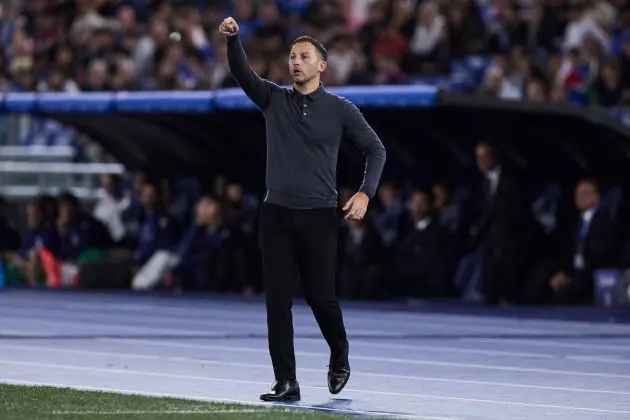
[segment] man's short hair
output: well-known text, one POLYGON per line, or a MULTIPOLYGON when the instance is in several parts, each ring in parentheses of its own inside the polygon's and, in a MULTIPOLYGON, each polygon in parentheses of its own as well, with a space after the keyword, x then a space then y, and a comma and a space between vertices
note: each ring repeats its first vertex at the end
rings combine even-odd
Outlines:
POLYGON ((301 36, 295 39, 291 45, 291 49, 296 43, 309 43, 314 46, 323 61, 327 61, 327 51, 323 44, 318 40, 312 37, 308 36, 301 36))
POLYGON ((599 182, 593 177, 587 176, 587 177, 580 178, 576 184, 576 187, 583 184, 587 184, 593 187, 595 191, 597 194, 601 194, 601 188, 599 182))

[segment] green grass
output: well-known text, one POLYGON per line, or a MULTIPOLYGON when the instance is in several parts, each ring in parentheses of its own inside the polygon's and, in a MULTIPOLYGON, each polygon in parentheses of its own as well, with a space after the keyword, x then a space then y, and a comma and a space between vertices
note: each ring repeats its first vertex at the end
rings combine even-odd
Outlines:
POLYGON ((339 416, 287 409, 276 409, 254 406, 193 401, 182 399, 138 396, 94 391, 83 391, 66 388, 19 386, 0 384, 0 419, 5 420, 155 420, 242 419, 295 420, 299 419, 312 420, 332 420, 341 418, 339 416))

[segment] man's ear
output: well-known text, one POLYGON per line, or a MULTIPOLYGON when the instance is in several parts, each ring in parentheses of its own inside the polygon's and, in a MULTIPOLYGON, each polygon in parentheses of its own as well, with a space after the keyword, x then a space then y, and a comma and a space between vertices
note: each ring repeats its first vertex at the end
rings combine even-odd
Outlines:
POLYGON ((319 66, 318 70, 320 73, 325 71, 327 67, 327 62, 322 60, 322 61, 319 62, 319 66))

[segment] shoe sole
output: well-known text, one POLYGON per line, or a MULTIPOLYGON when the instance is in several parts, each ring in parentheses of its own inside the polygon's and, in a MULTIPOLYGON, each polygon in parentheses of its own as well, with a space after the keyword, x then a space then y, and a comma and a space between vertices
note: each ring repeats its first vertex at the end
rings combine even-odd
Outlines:
POLYGON ((284 398, 272 398, 274 397, 268 398, 264 397, 260 397, 261 400, 267 402, 274 402, 295 401, 300 401, 302 396, 298 395, 292 395, 284 398))

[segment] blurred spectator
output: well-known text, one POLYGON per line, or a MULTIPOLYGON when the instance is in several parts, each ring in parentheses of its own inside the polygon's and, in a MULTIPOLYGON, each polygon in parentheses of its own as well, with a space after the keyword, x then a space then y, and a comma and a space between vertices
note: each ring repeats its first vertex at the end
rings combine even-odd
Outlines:
POLYGON ((329 85, 427 83, 426 75, 441 76, 433 82, 449 86, 455 74, 474 60, 493 58, 480 83, 475 69, 468 67, 465 87, 453 83, 453 88, 480 92, 506 99, 528 99, 611 107, 629 103, 628 60, 630 29, 627 7, 623 1, 580 1, 455 0, 378 0, 372 1, 310 0, 298 1, 277 0, 194 3, 171 0, 122 2, 117 0, 62 2, 6 0, 2 8, 0 34, 6 47, 0 65, 0 88, 17 91, 180 90, 211 89, 236 86, 226 70, 224 41, 215 28, 223 16, 232 15, 239 21, 240 31, 253 68, 261 75, 281 84, 290 83, 287 72, 286 53, 291 40, 306 33, 320 38, 330 51, 329 68, 323 79, 329 85))
POLYGON ((209 195, 205 195, 198 202, 196 206, 196 218, 177 246, 177 254, 182 258, 174 272, 177 284, 184 289, 191 290, 237 291, 249 294, 253 290, 252 283, 253 277, 250 272, 247 257, 244 236, 239 230, 232 227, 227 219, 225 211, 219 198, 209 195))
POLYGON ((441 61, 445 59, 445 49, 447 38, 447 23, 445 18, 440 12, 437 2, 430 0, 421 2, 418 9, 418 14, 412 36, 409 45, 409 52, 407 70, 412 73, 435 73, 441 70, 441 61))
POLYGON ((434 205, 433 195, 427 191, 417 189, 410 194, 408 206, 409 216, 396 250, 395 266, 398 277, 398 287, 399 291, 398 295, 421 298, 445 297, 448 287, 448 283, 442 265, 445 261, 446 253, 450 240, 449 235, 438 219, 434 205))
POLYGON ((43 282, 43 272, 39 257, 40 250, 44 248, 55 254, 59 252, 60 248, 60 240, 59 235, 55 227, 55 220, 50 214, 47 209, 47 198, 36 198, 28 203, 26 207, 26 212, 27 226, 21 241, 21 245, 17 254, 12 255, 11 262, 19 282, 23 281, 31 287, 35 287, 43 282))
MULTIPOLYGON (((0 53, 0 90, 23 92, 65 92, 113 90, 193 90, 235 87, 226 67, 224 39, 216 32, 217 23, 228 14, 237 18, 250 63, 255 72, 279 84, 290 84, 285 54, 292 39, 306 33, 319 37, 329 49, 329 69, 323 77, 327 85, 435 83, 456 89, 455 79, 466 79, 463 90, 508 100, 567 102, 594 107, 616 107, 630 104, 630 15, 625 1, 561 0, 277 0, 217 2, 86 0, 69 1, 7 0, 0 4, 0 33, 4 47, 0 53)), ((455 278, 460 296, 474 296, 486 302, 579 302, 591 300, 585 291, 593 269, 614 257, 614 246, 606 242, 615 218, 598 207, 601 200, 597 185, 583 181, 576 189, 576 205, 584 220, 594 213, 587 237, 559 235, 556 224, 570 223, 556 213, 544 232, 564 238, 556 243, 558 255, 532 275, 538 279, 535 290, 522 292, 522 278, 540 264, 533 253, 537 235, 520 183, 502 165, 498 151, 484 142, 475 149, 480 181, 475 187, 438 183, 430 192, 415 190, 408 196, 397 182, 384 182, 365 222, 344 225, 340 239, 340 294, 350 297, 375 297, 383 291, 383 273, 393 270, 401 280, 395 293, 422 296, 447 294, 449 273, 431 265, 435 260, 461 268, 455 278), (573 265, 576 251, 581 249, 583 264, 573 265), (448 241, 451 235, 465 240, 448 241)), ((27 206, 28 227, 17 250, 10 232, 7 259, 32 286, 42 279, 38 250, 45 247, 62 259, 74 259, 101 241, 94 218, 104 224, 116 245, 134 253, 139 266, 161 249, 181 249, 184 257, 174 276, 183 287, 250 292, 256 282, 256 213, 259 200, 252 200, 239 183, 232 181, 203 198, 176 180, 155 179, 138 172, 130 188, 115 177, 103 177, 103 190, 92 217, 80 210, 75 198, 64 193, 59 199, 39 197, 27 206)), ((76 133, 46 119, 28 123, 30 132, 20 137, 25 144, 70 144, 77 146, 76 133)), ((341 189, 342 202, 349 190, 341 189)))
POLYGON ((558 259, 543 261, 532 273, 525 286, 525 303, 534 304, 548 303, 557 304, 593 304, 593 273, 595 269, 614 266, 619 247, 618 224, 603 204, 600 190, 598 185, 594 180, 586 179, 579 182, 575 188, 574 203, 577 213, 567 237, 563 238, 562 251, 558 259))
POLYGON ((341 231, 339 245, 339 261, 337 287, 339 297, 346 298, 375 299, 383 296, 386 291, 383 286, 385 255, 383 242, 372 222, 364 219, 356 222, 344 222, 341 231))
POLYGON ((156 251, 170 249, 174 244, 176 240, 172 218, 167 212, 161 200, 161 189, 157 183, 147 182, 141 188, 141 193, 140 198, 144 217, 140 225, 137 246, 133 258, 136 264, 142 265, 148 261, 156 251))
POLYGON ((0 197, 0 253, 4 256, 4 252, 14 252, 18 250, 20 246, 20 235, 18 231, 10 222, 7 217, 7 202, 4 197, 0 197))
POLYGON ((402 192, 399 186, 392 182, 388 181, 384 181, 379 188, 378 194, 379 202, 381 207, 380 211, 375 217, 375 226, 381 237, 384 245, 386 249, 390 249, 394 244, 399 234, 404 218, 404 204, 402 198, 402 192))
POLYGON ((105 250, 111 248, 113 244, 112 239, 105 225, 81 208, 79 201, 73 194, 66 192, 60 195, 58 199, 58 213, 56 225, 57 234, 59 238, 59 248, 55 255, 60 261, 67 262, 78 262, 87 257, 90 258, 93 254, 99 250, 105 250))
POLYGON ((101 189, 99 192, 99 198, 93 211, 94 217, 104 224, 108 229, 110 235, 115 243, 121 244, 126 235, 126 230, 123 221, 123 213, 128 209, 131 204, 131 197, 125 192, 122 179, 120 176, 112 174, 101 175, 101 189))
POLYGON ((511 170, 503 164, 497 149, 487 142, 480 142, 475 149, 476 163, 481 176, 471 196, 469 219, 468 251, 477 256, 477 264, 481 265, 481 275, 482 283, 476 286, 487 303, 495 304, 501 302, 515 302, 519 300, 521 277, 520 267, 527 262, 527 251, 531 243, 533 228, 533 217, 527 208, 522 186, 511 170))

